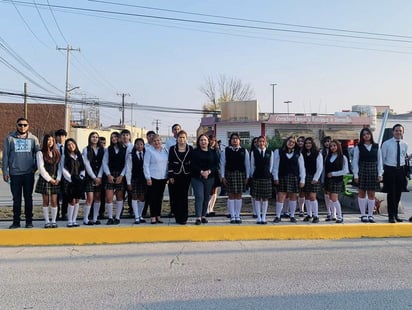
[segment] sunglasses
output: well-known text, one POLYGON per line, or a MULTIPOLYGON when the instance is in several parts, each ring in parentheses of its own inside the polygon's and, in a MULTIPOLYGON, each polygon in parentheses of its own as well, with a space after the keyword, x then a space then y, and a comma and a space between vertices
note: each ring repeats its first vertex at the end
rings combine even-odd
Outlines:
POLYGON ((22 127, 26 127, 29 125, 27 124, 17 124, 17 126, 22 127))

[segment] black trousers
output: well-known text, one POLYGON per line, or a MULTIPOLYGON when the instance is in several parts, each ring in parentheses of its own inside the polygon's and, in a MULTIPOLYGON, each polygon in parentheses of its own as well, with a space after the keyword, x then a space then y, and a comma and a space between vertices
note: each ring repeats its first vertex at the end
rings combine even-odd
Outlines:
POLYGON ((163 199, 166 182, 166 179, 160 179, 162 180, 152 178, 152 185, 147 187, 149 192, 150 202, 150 213, 151 217, 154 217, 161 216, 161 210, 163 199))
POLYGON ((176 222, 180 223, 187 222, 188 216, 188 192, 191 178, 190 175, 180 174, 173 176, 174 180, 174 184, 169 183, 169 191, 170 201, 173 206, 172 211, 174 214, 176 222))
POLYGON ((384 188, 387 194, 387 199, 388 217, 393 218, 398 217, 398 206, 401 198, 401 194, 404 187, 405 177, 405 172, 403 167, 396 169, 396 167, 384 166, 384 173, 383 178, 384 188))

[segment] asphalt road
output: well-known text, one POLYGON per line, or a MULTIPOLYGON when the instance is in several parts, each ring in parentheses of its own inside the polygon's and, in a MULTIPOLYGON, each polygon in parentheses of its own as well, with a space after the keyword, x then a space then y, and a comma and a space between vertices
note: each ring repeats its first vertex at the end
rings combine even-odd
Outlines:
POLYGON ((0 275, 1 309, 230 309, 412 309, 412 239, 364 239, 356 240, 257 241, 237 242, 161 243, 68 247, 18 247, 0 248, 0 275))

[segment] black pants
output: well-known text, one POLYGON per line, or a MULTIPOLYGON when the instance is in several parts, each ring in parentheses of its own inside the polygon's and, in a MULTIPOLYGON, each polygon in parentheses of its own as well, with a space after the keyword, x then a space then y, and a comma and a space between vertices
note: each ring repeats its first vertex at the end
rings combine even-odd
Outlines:
POLYGON ((147 187, 149 192, 150 202, 150 213, 151 217, 156 217, 161 216, 161 210, 163 199, 164 192, 166 183, 166 179, 160 179, 162 180, 154 179, 152 177, 152 185, 147 187))
POLYGON ((173 205, 172 212, 174 213, 176 222, 179 223, 183 223, 187 222, 188 216, 188 192, 191 178, 190 175, 180 174, 173 176, 174 180, 174 184, 169 183, 169 191, 170 201, 173 205))
POLYGON ((405 172, 403 168, 397 169, 394 167, 384 166, 384 177, 383 175, 384 188, 387 194, 387 199, 388 217, 393 218, 398 217, 398 206, 401 198, 401 194, 404 187, 405 177, 405 172))

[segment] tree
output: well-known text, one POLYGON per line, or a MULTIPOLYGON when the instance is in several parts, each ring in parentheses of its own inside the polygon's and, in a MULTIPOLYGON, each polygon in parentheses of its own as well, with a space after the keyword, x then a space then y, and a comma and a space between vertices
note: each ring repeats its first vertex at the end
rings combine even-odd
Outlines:
POLYGON ((246 84, 240 79, 233 77, 228 77, 222 73, 217 80, 216 80, 211 77, 206 78, 204 86, 200 87, 200 91, 207 97, 208 101, 209 102, 203 105, 203 109, 211 112, 220 110, 220 104, 226 102, 241 101, 252 100, 254 96, 254 92, 250 85, 251 84, 246 84))

